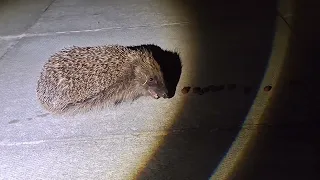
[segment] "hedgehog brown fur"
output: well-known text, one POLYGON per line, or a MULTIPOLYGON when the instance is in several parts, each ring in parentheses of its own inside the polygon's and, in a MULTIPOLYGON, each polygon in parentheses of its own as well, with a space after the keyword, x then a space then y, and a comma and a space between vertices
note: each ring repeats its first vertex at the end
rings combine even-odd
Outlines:
POLYGON ((124 46, 116 45, 104 45, 106 46, 84 47, 73 47, 68 49, 64 49, 55 54, 50 57, 48 62, 45 64, 38 80, 37 93, 38 98, 45 109, 55 114, 61 114, 69 112, 86 112, 96 107, 101 108, 111 105, 117 105, 127 101, 133 101, 142 96, 151 96, 155 98, 163 97, 167 98, 167 89, 165 85, 162 73, 159 65, 153 57, 151 52, 144 49, 134 50, 128 48, 124 46))

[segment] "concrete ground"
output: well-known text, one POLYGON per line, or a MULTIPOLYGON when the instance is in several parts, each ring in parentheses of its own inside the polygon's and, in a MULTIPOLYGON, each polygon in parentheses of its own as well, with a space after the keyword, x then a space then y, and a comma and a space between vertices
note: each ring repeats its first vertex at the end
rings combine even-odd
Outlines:
MULTIPOLYGON (((284 59, 289 31, 288 27, 276 14, 277 4, 273 1, 267 1, 258 5, 248 1, 229 4, 218 1, 212 5, 204 1, 200 4, 194 1, 182 1, 128 0, 111 1, 95 0, 91 1, 79 0, 14 0, 0 2, 0 92, 1 96, 0 113, 0 179, 122 179, 209 179, 226 179, 235 168, 235 159, 242 158, 239 154, 251 140, 251 134, 256 135, 259 125, 264 123, 259 120, 272 94, 262 90, 265 85, 276 84, 284 59), (131 104, 125 104, 117 109, 91 113, 74 117, 56 117, 43 110, 37 101, 35 93, 36 83, 43 65, 51 54, 65 47, 74 46, 88 46, 108 44, 137 45, 152 43, 164 49, 179 52, 182 65, 182 72, 173 98, 156 100, 149 98, 142 98, 131 104), (184 86, 203 87, 209 85, 225 85, 225 89, 200 95, 192 93, 186 94, 180 93, 184 86)), ((275 174, 270 173, 266 178, 277 179, 275 174)), ((290 168, 281 172, 290 177, 290 168)), ((285 12, 289 17, 291 12, 285 12)))

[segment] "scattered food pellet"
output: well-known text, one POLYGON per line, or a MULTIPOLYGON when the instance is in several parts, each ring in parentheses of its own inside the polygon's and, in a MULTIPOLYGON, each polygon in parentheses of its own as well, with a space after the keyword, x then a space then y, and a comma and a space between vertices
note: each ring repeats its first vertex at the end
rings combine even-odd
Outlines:
POLYGON ((202 95, 203 93, 202 89, 199 87, 194 87, 193 89, 193 93, 197 94, 202 95))
POLYGON ((211 92, 215 92, 223 90, 225 87, 224 85, 214 86, 216 85, 211 85, 207 87, 209 88, 211 92))
POLYGON ((190 91, 191 87, 185 87, 180 91, 184 94, 186 94, 190 91))
POLYGON ((234 90, 236 88, 236 84, 228 84, 227 87, 228 90, 234 90))
POLYGON ((249 94, 251 92, 252 88, 250 87, 246 87, 248 86, 244 87, 244 94, 249 94))
POLYGON ((269 85, 264 87, 264 91, 270 91, 272 88, 273 87, 269 85))

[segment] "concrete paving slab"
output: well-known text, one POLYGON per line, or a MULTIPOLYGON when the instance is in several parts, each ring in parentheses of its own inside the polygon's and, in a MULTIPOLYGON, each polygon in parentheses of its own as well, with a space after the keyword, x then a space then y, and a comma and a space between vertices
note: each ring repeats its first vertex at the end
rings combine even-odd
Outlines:
MULTIPOLYGON (((213 136, 207 136, 207 131, 218 131, 214 128, 233 125, 237 126, 237 122, 231 120, 238 116, 243 116, 244 104, 250 103, 250 96, 244 96, 241 89, 231 93, 214 93, 203 96, 191 95, 183 95, 180 91, 183 86, 192 84, 194 53, 195 48, 193 43, 194 39, 190 36, 191 25, 168 26, 105 30, 94 32, 78 32, 62 34, 53 33, 44 35, 26 36, 3 56, 0 62, 0 82, 1 86, 0 92, 4 97, 0 106, 1 127, 0 138, 0 145, 3 150, 1 155, 3 163, 2 169, 6 172, 3 176, 14 179, 22 176, 31 179, 35 177, 50 177, 47 179, 68 179, 72 178, 81 179, 103 179, 104 176, 113 177, 109 179, 123 179, 124 172, 129 172, 131 168, 136 166, 143 161, 148 161, 144 158, 165 135, 175 119, 181 119, 172 131, 183 131, 187 129, 197 129, 205 134, 195 137, 207 140, 201 141, 201 147, 205 147, 208 140, 220 143, 226 139, 232 139, 233 133, 228 132, 224 137, 219 133, 213 136), (176 96, 172 99, 166 100, 155 100, 148 98, 143 98, 130 105, 125 105, 115 111, 104 111, 73 118, 61 118, 52 116, 43 110, 38 103, 35 94, 36 82, 42 66, 51 54, 65 47, 75 45, 81 46, 107 44, 135 45, 153 43, 169 50, 178 50, 183 64, 183 69, 176 96), (143 142, 134 144, 127 144, 117 140, 118 137, 125 138, 132 136, 142 136, 147 137, 147 143, 143 142), (104 145, 93 150, 90 146, 98 139, 110 139, 116 142, 118 149, 112 149, 113 145, 108 142, 100 142, 104 145), (226 97, 233 98, 234 103, 220 104, 226 97), (14 161, 10 161, 9 155, 13 152, 20 155, 14 161), (83 154, 93 154, 88 161, 84 159, 83 154), (105 158, 110 156, 118 160, 114 162, 105 158), (130 152, 137 152, 140 156, 130 156, 130 152), (99 149, 105 149, 104 153, 96 155, 99 149), (43 148, 44 144, 51 144, 49 149, 43 148), (216 121, 202 121, 208 117, 216 121), (180 111, 184 104, 184 112, 180 111), (124 155, 129 159, 121 159, 124 155), (116 165, 117 171, 112 171, 116 165), (133 163, 121 164, 128 161, 133 163), (8 171, 14 169, 16 173, 8 171), (157 139, 151 138, 157 135, 157 139), (75 149, 71 153, 69 149, 75 149), (130 160, 128 156, 135 158, 130 160), (55 151, 50 149, 61 149, 55 151)), ((219 150, 218 154, 223 153, 224 149, 213 143, 205 152, 219 150)), ((188 146, 187 139, 184 134, 179 139, 183 146, 188 146)), ((241 82, 244 77, 238 76, 234 78, 234 82, 241 82)), ((169 149, 179 155, 179 147, 169 149)), ((207 85, 211 80, 203 80, 200 84, 207 85)), ((178 158, 184 158, 182 153, 178 158)), ((227 140, 223 143, 229 144, 227 140)), ((165 157, 162 163, 166 162, 165 157)), ((192 154, 192 150, 187 152, 192 154)), ((192 157, 197 157, 193 153, 192 157)))
POLYGON ((40 16, 46 9, 51 3, 54 0, 20 0, 8 1, 4 0, 6 1, 0 1, 0 36, 18 35, 24 32, 35 23, 40 16))
MULTIPOLYGON (((217 127, 229 125, 238 122, 226 121, 226 120, 243 113, 244 105, 250 103, 250 96, 245 96, 241 88, 232 93, 210 93, 204 96, 191 95, 183 95, 180 90, 185 86, 192 84, 192 48, 193 44, 187 42, 193 41, 188 35, 187 26, 184 25, 167 27, 157 28, 148 28, 126 29, 108 31, 76 33, 44 36, 28 37, 21 39, 17 45, 4 56, 0 62, 0 82, 3 86, 0 87, 0 92, 4 97, 0 106, 0 115, 2 118, 0 125, 4 130, 0 132, 1 141, 5 144, 9 143, 75 137, 81 137, 85 136, 94 137, 101 137, 111 134, 116 134, 157 131, 162 131, 169 128, 174 119, 179 115, 184 119, 177 128, 196 128, 201 124, 205 126, 200 120, 205 117, 218 118, 215 122, 217 127), (51 54, 65 47, 74 45, 85 46, 89 45, 110 44, 135 45, 146 43, 154 43, 165 49, 172 50, 176 49, 180 51, 183 69, 176 93, 175 97, 171 99, 161 99, 156 101, 150 98, 142 98, 130 105, 125 105, 115 111, 107 111, 94 113, 73 118, 61 118, 52 116, 42 109, 37 101, 35 92, 36 84, 39 74, 43 65, 51 54), (233 98, 235 102, 231 105, 222 103, 226 97, 233 98), (186 98, 190 102, 183 108, 188 109, 181 114, 180 109, 183 105, 186 98), (192 106, 197 103, 199 106, 192 106), (211 100, 216 98, 216 102, 211 100), (212 107, 217 107, 213 111, 212 107), (228 111, 233 111, 232 115, 228 111)), ((234 82, 241 82, 244 77, 238 76, 234 78, 234 82)), ((205 80, 203 85, 208 85, 209 80, 205 80)))
MULTIPOLYGON (((35 92, 37 80, 42 67, 50 55, 63 48, 74 45, 83 46, 110 44, 114 44, 133 45, 147 43, 155 43, 161 46, 165 49, 173 49, 173 47, 179 47, 182 60, 189 53, 183 53, 189 49, 190 44, 187 44, 188 38, 180 39, 177 33, 181 34, 186 27, 184 26, 173 26, 175 27, 151 28, 147 28, 98 32, 90 32, 34 37, 28 37, 21 39, 14 49, 12 49, 0 60, 0 83, 1 85, 0 92, 3 96, 0 106, 1 128, 4 130, 0 132, 1 141, 6 143, 50 139, 56 139, 68 137, 92 136, 97 137, 102 137, 108 134, 115 134, 130 133, 138 131, 152 131, 163 130, 170 126, 170 122, 176 114, 183 102, 183 98, 179 90, 174 98, 169 100, 160 99, 156 101, 151 98, 142 98, 131 105, 125 105, 116 111, 111 111, 99 112, 68 119, 51 116, 41 108, 37 100, 35 92), (179 46, 179 44, 185 44, 186 46, 179 46)), ((181 82, 188 81, 188 75, 184 74, 181 78, 181 82)), ((189 63, 184 63, 187 68, 189 63)))
POLYGON ((25 179, 23 180, 46 179, 81 179, 85 180, 90 179, 130 179, 134 172, 138 171, 140 166, 143 166, 142 161, 152 154, 152 150, 151 146, 160 138, 156 136, 141 137, 127 136, 110 136, 103 139, 91 139, 56 141, 47 142, 36 144, 28 144, 16 146, 0 146, 0 179, 12 180, 25 179))
POLYGON ((68 1, 60 0, 56 0, 41 17, 33 27, 29 29, 28 33, 37 33, 73 31, 106 28, 146 26, 167 24, 188 21, 188 17, 184 13, 182 9, 176 8, 168 1, 140 0, 103 1, 99 0, 90 1, 82 0, 72 0, 68 1))

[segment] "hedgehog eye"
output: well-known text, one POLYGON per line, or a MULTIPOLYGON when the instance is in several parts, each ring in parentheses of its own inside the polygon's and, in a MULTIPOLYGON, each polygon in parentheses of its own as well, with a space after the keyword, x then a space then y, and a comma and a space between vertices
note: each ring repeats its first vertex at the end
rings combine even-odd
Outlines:
POLYGON ((152 82, 154 79, 153 78, 149 78, 149 82, 152 82))

